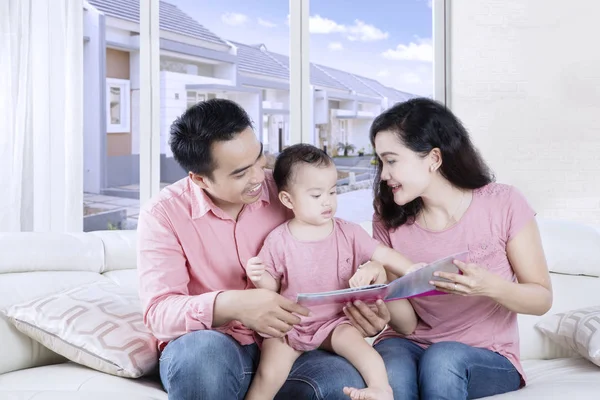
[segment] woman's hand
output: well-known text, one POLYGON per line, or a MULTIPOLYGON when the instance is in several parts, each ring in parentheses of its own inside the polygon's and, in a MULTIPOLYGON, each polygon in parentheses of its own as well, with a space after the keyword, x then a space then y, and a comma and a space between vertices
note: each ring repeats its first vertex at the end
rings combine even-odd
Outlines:
POLYGON ((451 294, 466 296, 484 296, 488 295, 494 287, 504 279, 490 272, 485 268, 473 263, 468 264, 458 260, 454 260, 454 264, 459 268, 462 274, 443 272, 435 272, 434 276, 449 280, 450 282, 433 280, 429 283, 433 285, 439 290, 451 294))
POLYGON ((345 314, 349 319, 354 327, 355 326, 364 337, 371 337, 376 335, 382 331, 390 320, 391 317, 388 309, 385 303, 381 300, 379 300, 373 305, 368 305, 360 301, 356 301, 352 304, 347 304, 343 310, 345 314))

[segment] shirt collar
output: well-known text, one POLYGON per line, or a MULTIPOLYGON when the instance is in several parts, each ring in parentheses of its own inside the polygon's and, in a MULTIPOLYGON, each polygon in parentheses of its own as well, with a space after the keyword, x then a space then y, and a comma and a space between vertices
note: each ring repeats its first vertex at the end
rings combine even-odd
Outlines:
MULTIPOLYGON (((196 184, 188 177, 188 184, 190 187, 190 191, 192 194, 191 205, 192 219, 197 219, 202 217, 211 210, 214 215, 222 219, 231 219, 225 212, 215 205, 211 198, 207 195, 205 191, 196 184)), ((254 203, 247 205, 251 209, 256 209, 266 205, 270 204, 270 197, 269 186, 265 180, 262 186, 260 199, 254 203)))

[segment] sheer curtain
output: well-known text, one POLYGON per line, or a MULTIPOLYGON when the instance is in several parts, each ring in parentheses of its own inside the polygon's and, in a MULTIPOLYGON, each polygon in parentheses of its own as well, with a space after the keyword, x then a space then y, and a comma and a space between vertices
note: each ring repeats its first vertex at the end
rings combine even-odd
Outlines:
POLYGON ((0 231, 82 231, 83 174, 83 0, 0 0, 0 231))

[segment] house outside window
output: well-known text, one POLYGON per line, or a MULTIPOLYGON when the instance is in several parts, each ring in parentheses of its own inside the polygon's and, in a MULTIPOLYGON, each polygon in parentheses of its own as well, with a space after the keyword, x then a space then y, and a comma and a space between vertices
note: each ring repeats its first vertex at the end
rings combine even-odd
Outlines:
POLYGON ((206 101, 206 94, 202 93, 199 93, 195 91, 187 91, 187 107, 188 109, 199 102, 206 101))
POLYGON ((107 120, 107 133, 119 133, 130 132, 130 103, 131 99, 130 94, 130 80, 107 78, 106 83, 107 120))

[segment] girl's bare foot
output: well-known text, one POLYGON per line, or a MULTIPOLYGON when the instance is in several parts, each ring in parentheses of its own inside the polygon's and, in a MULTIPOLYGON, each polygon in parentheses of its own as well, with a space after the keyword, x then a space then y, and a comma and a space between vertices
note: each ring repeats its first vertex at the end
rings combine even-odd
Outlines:
POLYGON ((390 386, 382 388, 372 387, 362 389, 358 389, 349 387, 344 387, 343 392, 353 400, 393 400, 393 392, 390 386))

